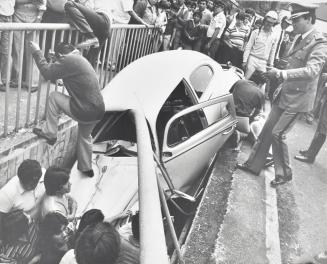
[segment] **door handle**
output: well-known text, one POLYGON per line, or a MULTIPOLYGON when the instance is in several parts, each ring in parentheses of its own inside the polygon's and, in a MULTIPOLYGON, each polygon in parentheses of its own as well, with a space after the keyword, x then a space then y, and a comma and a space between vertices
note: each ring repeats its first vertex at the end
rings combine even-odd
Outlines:
POLYGON ((226 135, 232 132, 235 126, 234 124, 231 128, 230 130, 229 128, 229 130, 222 133, 224 135, 226 135))
POLYGON ((172 152, 163 152, 162 155, 164 157, 172 157, 172 152))

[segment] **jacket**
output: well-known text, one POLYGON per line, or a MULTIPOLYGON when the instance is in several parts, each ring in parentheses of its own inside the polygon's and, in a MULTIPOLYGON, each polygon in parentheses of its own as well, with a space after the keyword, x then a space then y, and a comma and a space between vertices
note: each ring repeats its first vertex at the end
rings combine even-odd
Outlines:
POLYGON ((288 55, 284 58, 287 62, 287 66, 283 73, 283 76, 285 80, 282 84, 280 95, 278 102, 278 106, 283 109, 290 110, 294 112, 307 112, 312 110, 314 103, 317 87, 319 77, 327 58, 327 41, 323 35, 315 29, 310 34, 303 39, 298 45, 289 51, 288 55))

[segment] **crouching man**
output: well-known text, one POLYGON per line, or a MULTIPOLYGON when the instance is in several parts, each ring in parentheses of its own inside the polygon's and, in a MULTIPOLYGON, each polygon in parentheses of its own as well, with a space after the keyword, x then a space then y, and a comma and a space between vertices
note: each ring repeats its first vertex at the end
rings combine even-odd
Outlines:
POLYGON ((46 139, 48 144, 52 145, 55 144, 57 137, 57 128, 59 117, 62 112, 69 116, 78 122, 77 153, 78 169, 89 177, 93 177, 94 173, 92 169, 92 140, 91 133, 96 124, 102 117, 104 113, 104 104, 96 74, 90 63, 70 44, 64 43, 60 43, 55 46, 55 58, 53 62, 48 63, 42 54, 40 47, 36 43, 31 41, 29 44, 34 59, 43 77, 47 80, 51 80, 62 79, 65 86, 70 96, 57 92, 50 93, 45 125, 42 129, 34 127, 33 132, 40 137, 46 139))

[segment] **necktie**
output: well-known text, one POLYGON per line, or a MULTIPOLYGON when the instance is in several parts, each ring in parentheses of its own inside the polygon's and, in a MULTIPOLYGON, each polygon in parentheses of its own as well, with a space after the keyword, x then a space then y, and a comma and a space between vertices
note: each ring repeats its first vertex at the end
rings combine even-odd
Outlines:
POLYGON ((295 47, 300 43, 302 39, 302 35, 300 35, 296 40, 295 45, 294 43, 294 47, 295 47))

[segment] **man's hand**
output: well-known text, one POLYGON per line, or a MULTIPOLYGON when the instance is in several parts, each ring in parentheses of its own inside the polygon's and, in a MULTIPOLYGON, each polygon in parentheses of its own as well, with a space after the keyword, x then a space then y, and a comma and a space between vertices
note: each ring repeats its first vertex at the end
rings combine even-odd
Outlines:
POLYGON ((31 53, 33 53, 40 50, 40 49, 39 45, 35 42, 31 41, 29 43, 29 47, 31 51, 31 53))
POLYGON ((279 69, 275 68, 272 67, 272 68, 267 71, 266 73, 266 77, 271 80, 272 79, 273 79, 277 78, 277 74, 279 71, 279 69))

